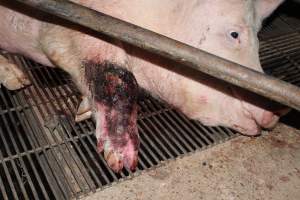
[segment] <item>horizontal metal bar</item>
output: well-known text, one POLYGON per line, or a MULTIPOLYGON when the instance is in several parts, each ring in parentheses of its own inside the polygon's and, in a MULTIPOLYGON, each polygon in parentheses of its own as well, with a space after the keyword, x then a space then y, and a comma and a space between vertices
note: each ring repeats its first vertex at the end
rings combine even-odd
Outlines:
POLYGON ((130 44, 160 55, 186 65, 174 65, 168 69, 193 79, 200 80, 203 72, 217 78, 228 82, 279 102, 300 111, 300 88, 253 70, 247 68, 198 49, 156 33, 126 22, 71 2, 64 0, 15 0, 70 21, 84 26, 101 33, 128 43, 130 44))

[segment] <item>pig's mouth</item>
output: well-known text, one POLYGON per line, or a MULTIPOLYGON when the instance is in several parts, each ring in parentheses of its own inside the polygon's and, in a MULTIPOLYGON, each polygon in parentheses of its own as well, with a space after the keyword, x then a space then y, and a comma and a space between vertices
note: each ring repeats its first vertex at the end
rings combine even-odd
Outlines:
POLYGON ((261 130, 262 129, 266 129, 266 130, 274 128, 278 121, 280 117, 281 116, 287 113, 289 109, 277 103, 271 101, 265 98, 244 90, 236 89, 238 88, 233 88, 232 90, 233 96, 234 96, 240 101, 242 109, 244 112, 244 114, 248 119, 253 121, 256 125, 256 127, 251 130, 247 130, 241 131, 247 134, 245 135, 255 135, 260 134, 261 130))
POLYGON ((119 172, 124 166, 128 169, 133 170, 137 167, 138 155, 139 139, 137 127, 137 106, 138 86, 133 74, 121 67, 107 62, 108 63, 98 64, 91 63, 85 64, 86 72, 86 80, 89 86, 94 102, 96 126, 97 148, 99 152, 104 152, 104 156, 110 168, 117 172, 119 172))

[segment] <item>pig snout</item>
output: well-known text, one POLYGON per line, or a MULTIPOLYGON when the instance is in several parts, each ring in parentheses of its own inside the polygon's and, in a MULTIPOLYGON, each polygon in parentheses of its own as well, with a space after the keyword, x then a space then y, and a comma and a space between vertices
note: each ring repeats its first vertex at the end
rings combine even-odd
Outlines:
POLYGON ((97 148, 99 153, 104 151, 104 157, 108 165, 113 171, 118 172, 124 167, 133 171, 136 168, 138 160, 139 139, 137 125, 137 112, 138 108, 137 104, 138 86, 135 78, 132 73, 114 64, 106 63, 100 65, 89 63, 84 66, 86 66, 86 79, 89 85, 93 98, 96 111, 95 116, 96 126, 97 148))
MULTIPOLYGON (((265 98, 249 92, 240 90, 238 89, 233 89, 234 91, 234 96, 235 96, 241 100, 242 105, 248 114, 249 117, 253 119, 258 126, 264 129, 270 129, 274 128, 277 123, 278 122, 280 117, 288 113, 290 109, 284 106, 274 102, 265 98)), ((248 135, 255 135, 260 133, 260 131, 255 131, 257 132, 248 132, 248 135)))
MULTIPOLYGON (((254 115, 254 118, 257 123, 263 128, 266 129, 271 129, 275 127, 281 116, 283 116, 289 112, 290 110, 291 109, 283 106, 281 106, 276 105, 273 107, 272 105, 272 107, 265 110, 263 110, 260 108, 257 109, 261 109, 261 115, 254 115)), ((272 104, 274 103, 269 103, 272 104)))

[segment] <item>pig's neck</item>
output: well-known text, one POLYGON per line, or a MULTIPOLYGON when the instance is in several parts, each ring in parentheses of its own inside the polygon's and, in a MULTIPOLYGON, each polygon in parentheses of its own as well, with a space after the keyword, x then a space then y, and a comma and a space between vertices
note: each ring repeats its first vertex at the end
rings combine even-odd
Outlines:
POLYGON ((150 92, 153 96, 171 104, 172 106, 180 108, 184 103, 186 98, 184 97, 186 96, 184 87, 186 79, 179 75, 162 67, 169 65, 175 64, 177 63, 170 63, 164 59, 160 58, 156 56, 143 51, 139 51, 139 53, 135 52, 130 52, 134 57, 131 56, 127 61, 128 65, 126 66, 128 70, 132 72, 137 80, 139 86, 150 92))

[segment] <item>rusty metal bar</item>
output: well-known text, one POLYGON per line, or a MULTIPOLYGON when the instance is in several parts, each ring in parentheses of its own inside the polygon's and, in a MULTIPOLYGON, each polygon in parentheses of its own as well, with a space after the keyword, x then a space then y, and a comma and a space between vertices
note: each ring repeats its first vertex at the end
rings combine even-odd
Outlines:
POLYGON ((183 64, 184 65, 175 65, 168 69, 175 72, 193 79, 197 80, 201 79, 201 73, 205 73, 222 80, 232 83, 232 84, 246 89, 281 103, 300 111, 300 88, 297 87, 269 76, 247 68, 214 55, 161 35, 137 26, 93 10, 71 2, 66 0, 15 0, 51 14, 81 25, 101 33, 141 48, 183 64))

